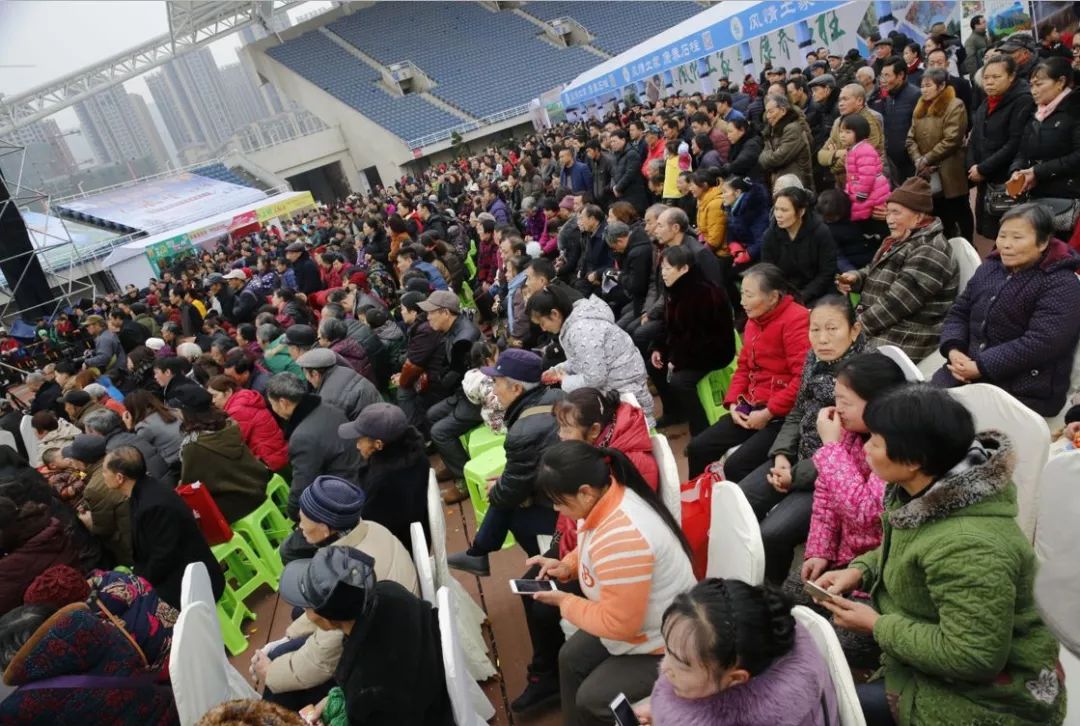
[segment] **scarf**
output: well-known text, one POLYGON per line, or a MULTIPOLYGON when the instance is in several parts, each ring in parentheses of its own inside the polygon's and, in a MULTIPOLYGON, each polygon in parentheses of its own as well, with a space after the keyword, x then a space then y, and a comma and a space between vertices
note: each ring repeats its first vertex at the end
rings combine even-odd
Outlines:
POLYGON ((1038 106, 1035 112, 1035 118, 1040 122, 1045 121, 1057 108, 1062 101, 1072 92, 1072 88, 1066 88, 1048 104, 1038 106))
POLYGON ((999 95, 1000 96, 987 96, 987 116, 991 115, 996 109, 1002 100, 1003 96, 999 95))

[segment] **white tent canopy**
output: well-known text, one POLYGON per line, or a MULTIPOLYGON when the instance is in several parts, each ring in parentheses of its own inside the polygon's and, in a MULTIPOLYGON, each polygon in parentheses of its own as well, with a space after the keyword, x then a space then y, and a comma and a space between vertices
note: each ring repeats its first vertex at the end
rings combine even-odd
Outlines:
POLYGON ((747 0, 731 0, 715 5, 579 75, 566 85, 562 94, 563 105, 568 108, 582 105, 598 97, 615 95, 623 87, 646 81, 653 76, 703 58, 713 53, 777 31, 787 26, 806 21, 850 3, 843 0, 822 0, 790 2, 747 0))

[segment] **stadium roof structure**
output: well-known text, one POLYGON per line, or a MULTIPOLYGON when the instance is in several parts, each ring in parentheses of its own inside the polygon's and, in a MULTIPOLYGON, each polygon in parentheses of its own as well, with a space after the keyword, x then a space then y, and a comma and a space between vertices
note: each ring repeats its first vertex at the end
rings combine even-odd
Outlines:
POLYGON ((99 62, 22 93, 0 98, 0 138, 16 129, 45 118, 97 92, 134 78, 174 58, 200 48, 250 25, 260 24, 269 30, 271 16, 301 4, 305 0, 246 0, 242 2, 207 0, 172 0, 166 3, 170 32, 113 55, 99 62))

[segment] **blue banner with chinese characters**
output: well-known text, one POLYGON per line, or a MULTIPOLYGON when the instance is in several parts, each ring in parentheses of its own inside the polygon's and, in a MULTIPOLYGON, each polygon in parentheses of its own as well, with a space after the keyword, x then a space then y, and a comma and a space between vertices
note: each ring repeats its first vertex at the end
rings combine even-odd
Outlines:
MULTIPOLYGON (((838 23, 834 10, 849 3, 844 0, 796 0, 780 2, 760 2, 710 25, 694 30, 679 40, 613 70, 604 76, 564 90, 562 96, 564 107, 571 108, 596 97, 615 94, 621 89, 721 51, 776 32, 803 21, 816 30, 820 25, 821 44, 827 45, 827 37, 830 33, 829 22, 838 23), (815 17, 831 15, 818 23, 815 17)), ((791 42, 792 47, 797 47, 794 28, 782 36, 791 42)), ((771 55, 771 48, 758 48, 756 43, 754 50, 767 56, 771 55)), ((835 32, 843 33, 838 27, 835 32)))

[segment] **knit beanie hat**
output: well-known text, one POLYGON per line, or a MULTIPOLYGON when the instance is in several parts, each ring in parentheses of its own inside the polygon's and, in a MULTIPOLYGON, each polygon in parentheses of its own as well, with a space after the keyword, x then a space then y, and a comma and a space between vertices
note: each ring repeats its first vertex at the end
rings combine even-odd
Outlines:
POLYGON ((928 214, 933 213, 933 204, 931 188, 929 183, 921 177, 916 176, 908 179, 899 187, 892 192, 887 199, 887 202, 894 202, 912 210, 928 214))
POLYGON ((91 590, 87 580, 75 569, 66 565, 54 565, 43 572, 33 580, 24 593, 24 604, 47 604, 56 607, 62 607, 73 603, 84 602, 89 598, 91 590))
POLYGON ((362 509, 365 502, 365 495, 362 489, 339 477, 324 475, 316 478, 303 492, 300 499, 300 510, 312 521, 326 525, 332 530, 339 531, 351 529, 356 526, 360 519, 362 509))

